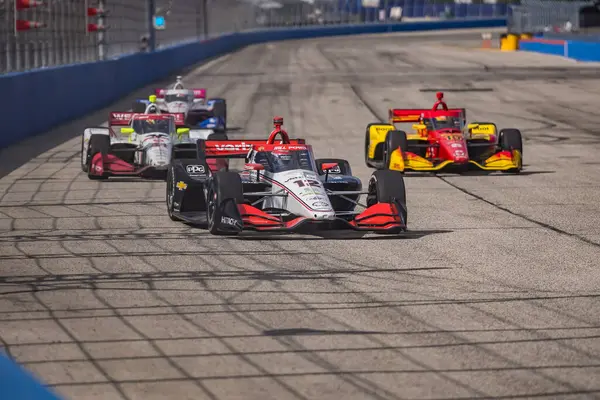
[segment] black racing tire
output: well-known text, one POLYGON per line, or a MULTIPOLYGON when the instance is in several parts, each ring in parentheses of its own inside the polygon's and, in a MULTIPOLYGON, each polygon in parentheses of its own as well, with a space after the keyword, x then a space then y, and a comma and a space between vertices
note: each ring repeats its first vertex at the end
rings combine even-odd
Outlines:
POLYGON ((215 98, 211 100, 216 101, 216 102, 214 106, 213 113, 214 117, 219 117, 223 119, 224 123, 224 128, 226 131, 227 127, 227 104, 225 99, 219 98, 215 98))
POLYGON ((372 175, 369 181, 368 187, 367 204, 368 207, 378 203, 390 203, 394 199, 402 206, 403 210, 401 210, 405 225, 407 222, 406 189, 403 174, 398 171, 386 170, 376 170, 372 175))
POLYGON ((499 143, 501 150, 506 151, 518 150, 521 156, 520 164, 517 168, 510 170, 504 171, 507 173, 520 173, 522 169, 523 163, 523 145, 522 136, 520 130, 516 129, 502 129, 499 134, 499 143))
POLYGON ((90 160, 89 153, 89 149, 88 147, 88 152, 85 164, 83 161, 84 141, 84 135, 82 135, 81 142, 80 162, 82 171, 87 173, 89 169, 89 164, 90 160))
POLYGON ((386 139, 384 149, 383 159, 384 163, 384 169, 390 169, 391 155, 395 149, 400 148, 403 156, 407 152, 408 148, 408 142, 406 133, 403 131, 392 130, 394 131, 389 131, 386 135, 386 139))
POLYGON ((109 178, 106 174, 99 176, 90 174, 90 169, 92 166, 91 161, 96 154, 100 153, 104 155, 108 154, 110 151, 110 137, 107 135, 91 135, 89 143, 89 159, 87 173, 88 171, 88 178, 92 180, 105 180, 109 178))
POLYGON ((206 201, 207 223, 209 232, 214 235, 227 236, 236 236, 239 232, 232 231, 224 232, 218 229, 219 226, 215 220, 216 205, 220 204, 227 199, 233 199, 236 204, 243 204, 244 200, 243 191, 243 184, 240 175, 236 172, 220 171, 214 173, 208 188, 206 201))
POLYGON ((326 158, 324 159, 317 159, 316 161, 318 173, 321 175, 325 175, 325 171, 322 170, 322 165, 326 163, 337 163, 340 169, 340 173, 332 173, 332 175, 339 175, 352 176, 352 172, 350 164, 348 161, 343 159, 326 158))
POLYGON ((132 112, 135 113, 144 113, 147 107, 147 104, 140 102, 134 102, 132 105, 132 112))
POLYGON ((181 221, 181 219, 174 215, 174 203, 175 183, 177 179, 176 165, 170 165, 167 173, 166 186, 166 200, 167 210, 169 218, 173 221, 181 221))
POLYGON ((209 137, 205 140, 218 141, 224 141, 229 140, 227 134, 225 133, 219 132, 215 132, 207 136, 209 137))

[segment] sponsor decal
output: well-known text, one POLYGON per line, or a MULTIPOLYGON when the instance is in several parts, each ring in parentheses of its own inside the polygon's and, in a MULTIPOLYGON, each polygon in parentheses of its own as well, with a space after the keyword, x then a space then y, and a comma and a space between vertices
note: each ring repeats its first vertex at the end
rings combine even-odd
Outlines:
POLYGON ((332 177, 328 179, 336 183, 347 183, 351 182, 349 181, 343 177, 339 176, 341 177, 332 177))
POLYGON ((419 115, 409 115, 401 116, 395 115, 394 118, 395 119, 399 121, 411 121, 418 120, 420 116, 421 117, 424 115, 423 114, 419 115))
POLYGON ((457 150, 453 153, 455 153, 455 156, 463 156, 465 155, 464 151, 460 150, 457 150))
POLYGON ((238 144, 215 144, 215 148, 219 151, 242 151, 249 150, 253 147, 251 146, 253 145, 242 142, 238 144))
POLYGON ((287 183, 291 181, 302 180, 303 178, 303 176, 294 176, 292 177, 291 177, 285 180, 285 183, 287 183))
POLYGON ((238 225, 238 221, 236 219, 229 217, 222 216, 221 219, 221 223, 227 225, 232 226, 236 226, 238 225))
POLYGON ((301 179, 297 180, 292 182, 292 183, 297 186, 301 188, 308 186, 315 187, 321 187, 321 182, 313 179, 301 179))
POLYGON ((294 145, 285 145, 283 146, 278 146, 274 147, 274 150, 306 150, 306 146, 294 145))
POLYGON ((327 172, 331 174, 341 174, 341 170, 339 166, 340 165, 338 165, 333 168, 329 169, 327 172))
POLYGON ((308 197, 303 200, 307 201, 324 201, 328 199, 326 196, 311 196, 313 197, 308 197))
POLYGON ((463 147, 462 144, 456 143, 452 143, 450 146, 453 148, 461 148, 463 147))
POLYGON ((463 139, 462 135, 453 135, 449 134, 447 135, 442 135, 442 138, 444 138, 449 141, 460 141, 463 139))
POLYGON ((316 208, 329 208, 329 204, 325 202, 321 201, 317 201, 317 202, 312 203, 312 206, 316 208))
POLYGON ((187 189, 187 185, 188 186, 185 182, 181 181, 179 181, 176 185, 177 188, 182 191, 187 189))
POLYGON ((202 165, 187 165, 186 168, 187 173, 191 176, 198 175, 204 175, 205 173, 205 167, 202 165))
POLYGON ((304 172, 303 174, 305 178, 314 179, 318 179, 316 174, 312 172, 304 172))

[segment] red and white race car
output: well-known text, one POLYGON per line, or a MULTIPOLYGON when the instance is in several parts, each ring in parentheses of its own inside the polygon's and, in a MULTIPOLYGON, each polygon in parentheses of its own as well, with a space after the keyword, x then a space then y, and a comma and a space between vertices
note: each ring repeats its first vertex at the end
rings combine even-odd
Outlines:
POLYGON ((175 158, 170 166, 167 181, 167 207, 169 216, 173 219, 207 226, 211 234, 226 235, 235 235, 244 230, 271 231, 293 231, 304 225, 317 225, 327 227, 343 227, 379 233, 398 233, 407 229, 406 195, 402 173, 387 170, 375 171, 370 178, 367 190, 363 190, 361 180, 351 174, 350 166, 346 160, 332 159, 315 159, 311 147, 302 139, 290 139, 287 133, 282 129, 283 119, 277 116, 274 121, 275 127, 267 140, 197 140, 197 158, 175 158), (245 158, 245 166, 243 171, 216 170, 209 164, 209 160, 224 160, 232 158, 245 158), (367 195, 366 204, 360 204, 360 195, 367 195), (366 209, 358 210, 359 205, 366 209))

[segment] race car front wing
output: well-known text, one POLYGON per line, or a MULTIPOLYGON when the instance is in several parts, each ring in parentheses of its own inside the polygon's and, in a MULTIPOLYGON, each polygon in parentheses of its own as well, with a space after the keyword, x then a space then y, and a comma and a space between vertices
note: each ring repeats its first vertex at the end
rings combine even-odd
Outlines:
POLYGON ((405 231, 407 227, 398 208, 398 205, 390 203, 378 203, 363 211, 350 220, 342 218, 342 214, 336 216, 335 220, 319 220, 302 217, 297 217, 285 222, 282 217, 273 215, 265 212, 253 206, 245 204, 238 205, 238 210, 245 230, 266 231, 293 231, 307 224, 321 224, 335 222, 342 222, 352 229, 359 231, 370 231, 378 233, 394 233, 405 231))
MULTIPOLYGON (((402 153, 399 149, 395 149, 391 155, 389 169, 402 172, 407 171, 439 171, 447 167, 458 164, 451 160, 443 159, 428 159, 411 152, 406 152, 402 153)), ((472 165, 481 170, 490 171, 506 171, 519 169, 521 165, 521 153, 517 150, 510 151, 505 150, 499 152, 480 162, 470 160, 465 164, 472 165)))

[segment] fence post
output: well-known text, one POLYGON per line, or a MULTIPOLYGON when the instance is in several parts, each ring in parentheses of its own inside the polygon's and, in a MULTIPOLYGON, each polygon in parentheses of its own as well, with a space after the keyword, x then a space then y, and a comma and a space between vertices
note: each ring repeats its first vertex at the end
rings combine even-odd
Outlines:
POLYGON ((98 25, 103 28, 99 29, 98 34, 98 58, 102 61, 106 59, 106 36, 105 29, 106 25, 105 16, 106 4, 105 0, 99 0, 98 4, 98 8, 103 11, 98 18, 98 25))
POLYGON ((155 4, 155 0, 146 0, 147 10, 147 18, 148 40, 148 50, 153 53, 156 49, 156 31, 154 25, 155 4))
POLYGON ((208 14, 207 16, 208 9, 207 4, 207 0, 201 0, 202 10, 202 19, 203 35, 203 39, 208 39, 208 14))

